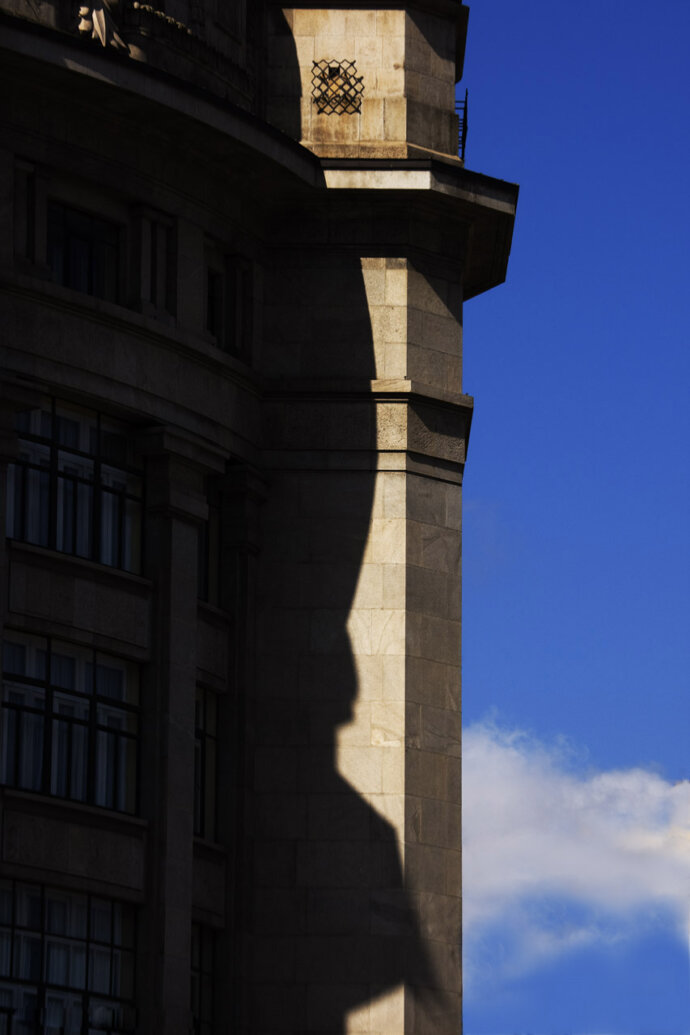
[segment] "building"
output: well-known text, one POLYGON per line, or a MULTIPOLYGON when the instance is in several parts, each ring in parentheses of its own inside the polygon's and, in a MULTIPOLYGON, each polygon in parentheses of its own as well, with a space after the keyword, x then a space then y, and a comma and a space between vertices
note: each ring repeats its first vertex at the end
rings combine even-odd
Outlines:
POLYGON ((266 0, 104 0, 84 6, 69 0, 0 0, 1 93, 0 208, 2 497, 8 535, 0 539, 3 682, 0 773, 0 1034, 363 1032, 449 1035, 460 1031, 460 494, 472 405, 461 384, 461 303, 504 279, 517 193, 514 186, 466 170, 459 158, 454 86, 461 73, 468 9, 455 0, 391 0, 281 4, 266 0))

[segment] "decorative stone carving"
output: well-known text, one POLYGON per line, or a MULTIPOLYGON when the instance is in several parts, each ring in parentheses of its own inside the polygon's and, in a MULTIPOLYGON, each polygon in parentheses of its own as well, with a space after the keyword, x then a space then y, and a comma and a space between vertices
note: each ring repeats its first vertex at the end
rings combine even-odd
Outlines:
POLYGON ((112 46, 118 49, 128 50, 127 44, 123 41, 118 32, 118 26, 111 12, 115 4, 112 0, 96 0, 96 2, 86 5, 80 5, 78 12, 79 19, 78 30, 80 34, 100 41, 103 47, 112 46))
POLYGON ((132 9, 151 18, 156 20, 167 28, 171 28, 183 34, 192 35, 192 30, 184 23, 167 15, 162 11, 150 4, 138 2, 138 0, 134 0, 132 4, 132 9))

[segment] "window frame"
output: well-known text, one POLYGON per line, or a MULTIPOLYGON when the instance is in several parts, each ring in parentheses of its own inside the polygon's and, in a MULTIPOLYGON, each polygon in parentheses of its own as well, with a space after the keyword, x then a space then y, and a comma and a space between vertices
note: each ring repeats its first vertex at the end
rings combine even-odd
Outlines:
POLYGON ((205 256, 204 305, 204 333, 221 351, 251 365, 254 348, 254 335, 256 282, 255 265, 251 260, 237 253, 224 250, 217 245, 207 244, 205 256))
POLYGON ((12 764, 11 779, 1 767, 0 784, 20 790, 31 791, 64 801, 100 808, 130 816, 139 816, 141 789, 141 727, 140 672, 138 664, 91 647, 84 647, 51 637, 43 637, 6 629, 2 644, 2 697, 0 701, 0 739, 3 749, 2 766, 12 764), (39 780, 23 781, 21 771, 25 742, 24 725, 27 714, 36 718, 35 728, 41 730, 38 763, 39 780), (7 669, 7 647, 20 646, 43 653, 43 676, 34 674, 21 673, 7 669), (70 658, 69 650, 77 664, 90 665, 90 686, 67 686, 55 679, 56 658, 70 658), (112 696, 99 692, 99 673, 109 667, 108 662, 130 679, 129 690, 132 700, 114 700, 112 696), (83 795, 74 791, 75 775, 74 756, 80 750, 75 741, 75 729, 85 730, 82 765, 83 795), (9 700, 10 692, 23 689, 35 690, 43 705, 9 700), (108 725, 102 717, 108 710, 120 713, 133 728, 118 729, 108 725), (133 764, 133 777, 120 781, 122 742, 130 746, 125 750, 124 765, 133 764), (103 782, 106 801, 100 800, 102 788, 98 778, 102 766, 108 767, 113 758, 113 775, 103 782), (64 792, 55 789, 55 773, 66 776, 64 792), (86 715, 70 715, 65 708, 83 706, 86 715), (55 764, 65 751, 63 738, 66 732, 66 760, 56 771, 55 764), (25 786, 28 781, 39 786, 25 786))
MULTIPOLYGON (((8 948, 9 975, 0 974, 0 993, 21 994, 22 989, 36 993, 35 1029, 45 1031, 47 1027, 48 1000, 51 993, 80 1000, 81 1024, 71 1028, 72 1032, 98 1030, 135 1033, 137 1021, 136 999, 137 995, 137 919, 135 906, 111 898, 30 882, 3 878, 0 882, 0 936, 8 948), (80 984, 69 980, 63 983, 49 978, 51 944, 69 953, 81 946, 83 955, 83 979, 80 984), (49 904, 61 901, 83 906, 85 935, 50 929, 54 926, 49 914, 49 904), (94 962, 99 953, 102 961, 104 952, 108 952, 109 992, 105 993, 92 987, 94 962), (39 949, 36 980, 22 975, 22 941, 39 949), (23 924, 18 918, 21 894, 40 896, 39 917, 29 918, 23 924), (120 1023, 103 1028, 90 1017, 90 1009, 99 1007, 121 1011, 120 1023), (99 937, 94 921, 94 907, 109 906, 108 938, 99 937), (116 976, 122 977, 122 961, 127 959, 130 990, 129 996, 113 992, 116 976), (9 923, 6 908, 8 891, 11 897, 9 923), (121 937, 116 935, 118 925, 121 937)), ((12 1008, 3 1003, 0 1012, 9 1012, 12 1008)), ((1 971, 7 964, 0 951, 1 971)), ((70 954, 67 966, 71 969, 73 962, 70 954)), ((37 965, 34 957, 28 965, 37 965)))
POLYGON ((193 921, 190 958, 190 1003, 192 1018, 192 1032, 196 1035, 213 1035, 216 1031, 216 982, 215 978, 216 966, 216 933, 214 928, 193 921), (210 1001, 210 1017, 202 1015, 203 1006, 210 1001))
POLYGON ((195 697, 194 746, 194 784, 193 817, 194 836, 210 841, 216 841, 218 822, 218 725, 220 695, 210 688, 203 685, 197 685, 195 697))
POLYGON ((51 193, 46 200, 46 260, 53 282, 74 291, 115 304, 123 304, 123 261, 125 253, 126 223, 114 220, 103 214, 73 204, 51 193), (52 234, 58 213, 61 217, 62 245, 65 256, 70 255, 70 250, 80 238, 74 229, 70 231, 67 224, 71 220, 88 220, 90 224, 88 235, 82 238, 88 249, 87 288, 80 286, 71 276, 67 261, 63 257, 63 273, 59 277, 53 258, 53 252, 56 242, 52 234), (97 271, 97 256, 99 248, 114 248, 112 267, 114 276, 112 290, 99 291, 94 279, 97 271), (113 240, 107 241, 97 232, 99 227, 109 231, 113 240))
POLYGON ((18 456, 8 465, 6 526, 8 538, 37 545, 70 556, 80 557, 117 570, 138 574, 142 572, 145 499, 144 469, 130 462, 134 451, 129 430, 118 421, 97 411, 74 406, 52 398, 47 409, 41 405, 17 414, 15 427, 20 449, 23 442, 34 451, 34 456, 18 456), (58 421, 71 419, 82 428, 82 422, 94 421, 96 446, 88 451, 61 441, 58 421), (125 463, 114 461, 105 448, 108 435, 121 437, 125 444, 125 463), (32 414, 40 413, 40 424, 47 416, 50 422, 48 434, 31 430, 32 414), (116 511, 116 535, 106 534, 109 510, 114 504, 116 511), (124 476, 124 490, 108 483, 109 471, 124 476), (79 507, 87 511, 88 529, 79 520, 79 507), (80 548, 79 535, 86 531, 88 548, 80 548), (36 458, 43 451, 48 463, 42 464, 36 458), (138 493, 131 486, 132 482, 140 484, 138 493), (21 427, 27 414, 29 427, 21 427), (68 502, 70 491, 72 495, 71 515, 68 502), (117 425, 118 431, 109 430, 108 425, 117 425), (38 531, 32 528, 32 521, 39 524, 38 531), (72 542, 65 545, 66 534, 72 542))

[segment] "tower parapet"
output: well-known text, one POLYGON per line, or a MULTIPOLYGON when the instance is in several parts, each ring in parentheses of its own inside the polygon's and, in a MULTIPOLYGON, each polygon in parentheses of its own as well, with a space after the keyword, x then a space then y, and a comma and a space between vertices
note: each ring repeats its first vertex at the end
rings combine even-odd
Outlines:
POLYGON ((399 3, 280 6, 273 9, 268 50, 268 118, 322 157, 357 158, 403 158, 433 154, 457 157, 458 124, 454 104, 454 86, 461 73, 468 8, 456 2, 399 3), (295 107, 299 109, 299 121, 295 121, 295 107), (294 76, 295 60, 300 78, 294 76))

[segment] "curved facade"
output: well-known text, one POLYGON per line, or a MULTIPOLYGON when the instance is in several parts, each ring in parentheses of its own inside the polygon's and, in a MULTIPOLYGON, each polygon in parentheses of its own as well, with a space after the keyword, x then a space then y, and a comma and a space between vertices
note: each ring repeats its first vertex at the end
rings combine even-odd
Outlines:
POLYGON ((458 159, 454 85, 461 68, 467 9, 453 0, 313 6, 191 0, 161 3, 1 0, 2 143, 0 153, 1 483, 7 534, 0 541, 3 678, 0 773, 0 1033, 187 1032, 456 1033, 460 1028, 460 492, 472 403, 461 384, 461 302, 504 278, 517 189, 466 170, 458 159))

